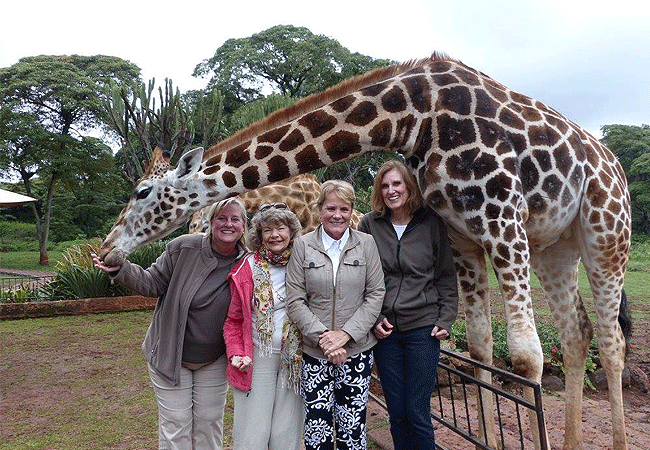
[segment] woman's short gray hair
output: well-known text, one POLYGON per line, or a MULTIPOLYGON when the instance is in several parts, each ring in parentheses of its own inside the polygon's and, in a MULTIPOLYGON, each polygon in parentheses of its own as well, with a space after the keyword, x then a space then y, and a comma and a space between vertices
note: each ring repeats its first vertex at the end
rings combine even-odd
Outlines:
POLYGON ((268 224, 283 224, 289 227, 290 233, 290 240, 289 247, 293 244, 294 238, 300 235, 302 231, 302 226, 298 218, 293 212, 288 209, 269 208, 262 211, 258 211, 251 220, 251 228, 249 234, 249 242, 252 250, 258 250, 262 245, 262 229, 268 224))

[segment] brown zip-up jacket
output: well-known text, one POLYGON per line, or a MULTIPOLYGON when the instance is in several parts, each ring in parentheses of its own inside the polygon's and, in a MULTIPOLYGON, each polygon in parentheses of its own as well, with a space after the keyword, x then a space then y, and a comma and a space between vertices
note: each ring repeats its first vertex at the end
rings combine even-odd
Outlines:
POLYGON ((287 270, 286 288, 287 292, 287 312, 290 319, 297 325, 303 336, 303 351, 313 357, 327 359, 318 345, 320 334, 328 330, 344 330, 353 338, 344 346, 349 357, 369 349, 375 345, 376 339, 372 330, 382 305, 385 290, 382 270, 378 252, 374 240, 369 235, 350 229, 350 235, 345 247, 342 251, 336 277, 336 287, 333 283, 333 268, 332 263, 322 243, 321 234, 321 225, 317 229, 295 240, 287 270))
MULTIPOLYGON (((139 266, 126 261, 113 279, 144 296, 159 297, 154 313, 152 321, 147 331, 142 347, 146 359, 155 371, 175 385, 180 382, 180 372, 184 338, 190 304, 199 287, 203 284, 209 275, 218 265, 220 260, 212 251, 209 234, 194 234, 181 236, 168 243, 166 249, 150 267, 146 270, 139 266)), ((246 254, 246 249, 237 243, 237 261, 246 254)))
POLYGON ((457 279, 448 237, 446 227, 434 212, 426 207, 416 211, 399 241, 393 226, 388 217, 375 212, 368 213, 361 220, 358 230, 372 235, 377 244, 381 258, 386 288, 386 293, 378 323, 385 317, 398 331, 407 331, 426 326, 438 326, 450 332, 457 314, 458 304, 458 292, 457 279))

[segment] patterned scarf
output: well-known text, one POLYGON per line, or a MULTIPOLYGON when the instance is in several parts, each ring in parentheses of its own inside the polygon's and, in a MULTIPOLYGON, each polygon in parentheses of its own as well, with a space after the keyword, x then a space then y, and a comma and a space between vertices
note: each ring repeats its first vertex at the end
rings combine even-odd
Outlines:
MULTIPOLYGON (((253 272, 254 292, 253 304, 256 321, 256 330, 259 338, 262 354, 269 356, 272 352, 272 337, 275 330, 273 315, 274 308, 273 289, 269 271, 269 264, 275 266, 286 266, 291 253, 290 249, 285 250, 282 254, 278 255, 270 251, 263 245, 254 254, 252 272, 253 272)), ((297 394, 299 391, 302 358, 302 337, 296 326, 286 316, 282 329, 281 362, 281 370, 282 380, 292 387, 297 394)))

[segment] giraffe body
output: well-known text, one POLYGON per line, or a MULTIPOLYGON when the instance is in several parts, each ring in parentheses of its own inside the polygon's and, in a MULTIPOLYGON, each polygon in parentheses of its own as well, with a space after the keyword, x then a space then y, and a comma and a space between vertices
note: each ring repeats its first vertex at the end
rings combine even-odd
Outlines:
MULTIPOLYGON (((416 177, 427 203, 448 223, 466 317, 471 356, 490 365, 493 358, 486 256, 496 274, 505 305, 509 345, 514 371, 539 383, 542 373, 542 352, 534 321, 528 269, 534 268, 544 289, 560 336, 565 359, 567 404, 564 449, 582 449, 581 408, 584 366, 592 329, 577 288, 577 266, 582 260, 590 281, 596 311, 599 348, 608 381, 612 413, 613 449, 627 449, 623 412, 621 379, 626 339, 618 319, 631 234, 629 197, 624 173, 613 154, 586 131, 542 103, 511 90, 478 71, 436 53, 430 58, 380 69, 349 80, 276 113, 205 151, 199 148, 185 154, 175 169, 158 154, 143 177, 136 184, 133 196, 101 246, 106 263, 117 262, 141 244, 161 237, 184 223, 192 212, 220 198, 250 190, 370 151, 389 149, 401 153, 416 177)), ((496 447, 491 396, 483 396, 488 418, 481 425, 488 437, 488 443, 496 447)), ((489 376, 479 371, 476 375, 489 381, 489 376)))
MULTIPOLYGON (((320 184, 315 175, 307 173, 293 177, 240 194, 240 198, 244 201, 248 214, 254 214, 263 203, 276 202, 285 202, 291 211, 295 213, 302 225, 302 234, 307 233, 317 228, 320 222, 317 207, 317 201, 320 194, 320 184)), ((209 205, 193 214, 189 226, 189 233, 207 232, 209 228, 209 205)), ((363 214, 354 209, 351 220, 351 225, 355 230, 363 214)))

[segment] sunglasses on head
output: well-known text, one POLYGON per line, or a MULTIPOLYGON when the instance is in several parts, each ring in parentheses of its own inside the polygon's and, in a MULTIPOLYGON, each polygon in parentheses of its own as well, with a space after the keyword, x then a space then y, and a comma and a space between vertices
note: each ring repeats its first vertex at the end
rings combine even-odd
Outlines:
POLYGON ((259 211, 262 212, 267 210, 271 208, 282 209, 288 209, 288 205, 286 203, 282 202, 277 202, 275 203, 266 203, 262 204, 259 208, 259 211))

